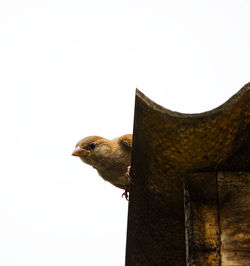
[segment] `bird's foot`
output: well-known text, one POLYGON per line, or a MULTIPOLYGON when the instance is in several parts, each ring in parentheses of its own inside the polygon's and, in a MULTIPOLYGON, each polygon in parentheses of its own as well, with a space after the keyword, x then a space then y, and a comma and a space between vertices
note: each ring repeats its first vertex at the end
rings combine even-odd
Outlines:
MULTIPOLYGON (((129 184, 132 183, 131 180, 132 179, 130 173, 131 168, 130 164, 127 168, 127 172, 125 174, 126 178, 127 177, 129 184)), ((122 198, 124 195, 127 201, 129 198, 128 194, 129 190, 129 185, 127 185, 125 189, 125 192, 122 194, 122 198)))
POLYGON ((129 183, 131 183, 131 177, 130 173, 131 167, 130 164, 127 168, 127 173, 126 171, 125 175, 128 179, 129 183))
POLYGON ((122 197, 126 196, 125 197, 128 202, 129 200, 128 201, 129 198, 128 194, 129 190, 129 186, 126 186, 124 193, 123 192, 122 197))

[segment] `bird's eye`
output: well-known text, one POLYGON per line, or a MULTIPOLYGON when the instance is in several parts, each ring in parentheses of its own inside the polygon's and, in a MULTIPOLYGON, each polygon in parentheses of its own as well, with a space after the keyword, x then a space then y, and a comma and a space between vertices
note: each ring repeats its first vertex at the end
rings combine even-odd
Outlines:
POLYGON ((90 149, 94 149, 95 148, 97 144, 95 143, 91 143, 89 146, 90 149))

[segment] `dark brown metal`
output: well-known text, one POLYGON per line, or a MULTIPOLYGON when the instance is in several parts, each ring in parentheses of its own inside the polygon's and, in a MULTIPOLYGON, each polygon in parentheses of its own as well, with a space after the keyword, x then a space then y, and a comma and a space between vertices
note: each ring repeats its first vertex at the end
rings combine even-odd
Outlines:
MULTIPOLYGON (((223 265, 224 239, 221 238, 221 231, 220 227, 225 228, 224 224, 230 223, 223 210, 222 215, 218 200, 224 198, 224 194, 220 194, 223 189, 218 184, 217 171, 242 171, 249 172, 250 168, 250 83, 242 88, 239 92, 223 105, 211 111, 199 114, 182 114, 168 110, 156 104, 137 90, 136 95, 131 173, 132 177, 132 183, 130 189, 130 196, 128 222, 126 260, 126 266, 197 265, 223 265)), ((237 205, 235 199, 232 203, 237 205)), ((228 238, 230 234, 226 234, 228 238)))
POLYGON ((218 207, 217 177, 215 172, 208 172, 206 173, 199 173, 186 175, 184 186, 184 205, 186 232, 186 257, 187 265, 220 265, 221 258, 220 257, 220 231, 218 207))
POLYGON ((222 244, 221 249, 221 255, 222 265, 235 265, 244 266, 250 265, 250 172, 220 172, 218 175, 219 203, 220 217, 221 239, 222 244))

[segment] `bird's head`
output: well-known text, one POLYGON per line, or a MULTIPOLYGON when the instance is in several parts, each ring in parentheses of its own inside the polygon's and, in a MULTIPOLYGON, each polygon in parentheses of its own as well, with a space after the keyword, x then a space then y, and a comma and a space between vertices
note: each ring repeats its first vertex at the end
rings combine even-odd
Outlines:
POLYGON ((84 162, 91 165, 96 168, 97 168, 104 163, 105 163, 105 159, 109 158, 109 156, 112 151, 112 145, 110 145, 109 140, 106 139, 98 136, 90 136, 81 140, 76 144, 75 149, 72 154, 74 156, 78 156, 84 162))

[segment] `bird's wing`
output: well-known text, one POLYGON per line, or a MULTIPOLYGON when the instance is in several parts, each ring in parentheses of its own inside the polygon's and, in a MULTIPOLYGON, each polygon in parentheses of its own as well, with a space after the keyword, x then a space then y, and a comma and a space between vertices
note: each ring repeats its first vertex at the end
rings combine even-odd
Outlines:
POLYGON ((132 134, 128 134, 121 136, 119 139, 120 142, 124 145, 130 148, 132 148, 132 134))

